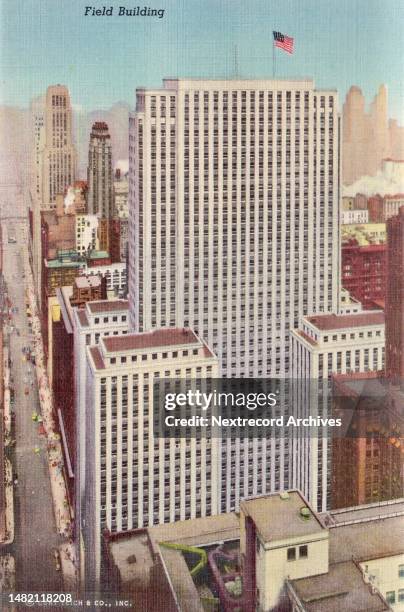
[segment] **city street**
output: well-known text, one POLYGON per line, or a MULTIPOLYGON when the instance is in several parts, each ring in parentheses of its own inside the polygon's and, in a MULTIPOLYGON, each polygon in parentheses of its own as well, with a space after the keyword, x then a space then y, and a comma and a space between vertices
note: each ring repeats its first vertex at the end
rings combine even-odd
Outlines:
POLYGON ((26 361, 22 350, 24 346, 32 346, 25 306, 25 286, 22 276, 24 268, 21 250, 27 248, 27 243, 24 233, 26 226, 14 219, 13 223, 17 239, 17 244, 8 244, 7 237, 3 235, 4 252, 3 257, 4 273, 12 308, 18 308, 18 312, 13 312, 11 324, 16 328, 10 335, 11 372, 15 394, 15 433, 16 442, 13 459, 14 479, 18 478, 18 483, 15 487, 15 543, 10 547, 16 562, 16 591, 44 591, 53 592, 62 590, 62 574, 56 570, 53 552, 64 540, 57 534, 46 453, 46 440, 44 435, 39 435, 39 425, 32 420, 33 411, 40 414, 39 400, 34 365, 26 361))

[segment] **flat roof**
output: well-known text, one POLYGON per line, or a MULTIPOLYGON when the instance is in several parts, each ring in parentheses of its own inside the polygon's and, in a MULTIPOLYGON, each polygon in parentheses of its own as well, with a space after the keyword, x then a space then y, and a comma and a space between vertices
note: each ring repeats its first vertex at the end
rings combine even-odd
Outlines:
POLYGON ((88 256, 90 260, 91 259, 98 259, 109 258, 110 256, 108 252, 106 251, 91 251, 88 256))
POLYGON ((341 612, 341 610, 348 612, 364 611, 369 612, 380 612, 391 609, 383 599, 378 591, 372 592, 370 585, 366 584, 363 579, 361 570, 350 560, 329 566, 329 573, 290 581, 293 589, 296 593, 306 612, 341 612))
POLYGON ((95 367, 98 369, 105 369, 105 364, 102 356, 98 346, 94 346, 89 348, 95 367))
POLYGON ((400 498, 394 500, 383 502, 378 502, 357 507, 352 507, 331 511, 330 514, 335 524, 340 525, 351 522, 353 524, 362 521, 370 521, 377 520, 381 518, 385 519, 401 515, 404 515, 404 498, 400 498))
POLYGON ((385 316, 383 311, 369 311, 365 313, 361 312, 356 314, 339 315, 333 314, 318 315, 306 317, 309 322, 320 330, 324 331, 350 328, 357 327, 364 327, 374 325, 383 325, 385 322, 385 316))
POLYGON ((109 337, 104 337, 103 342, 107 351, 112 352, 160 347, 172 346, 188 344, 200 344, 200 340, 192 330, 188 328, 163 328, 149 332, 139 333, 121 336, 109 337))
POLYGON ((78 309, 77 312, 77 316, 79 320, 81 326, 86 327, 90 326, 88 320, 85 310, 81 309, 78 309))
POLYGON ((330 563, 336 563, 350 559, 354 557, 359 561, 367 561, 379 558, 396 556, 404 553, 404 516, 401 512, 396 516, 392 515, 384 516, 382 512, 375 511, 374 516, 370 516, 363 512, 358 514, 356 521, 351 515, 349 524, 338 524, 329 526, 329 553, 330 563))
POLYGON ((91 301, 86 304, 88 308, 92 314, 98 314, 114 312, 123 311, 127 311, 129 307, 127 300, 101 300, 99 301, 91 301))
POLYGON ((45 266, 49 268, 78 268, 83 265, 83 261, 73 260, 66 260, 54 259, 52 260, 45 260, 45 266))
POLYGON ((75 283, 78 288, 90 288, 99 286, 101 284, 101 280, 99 275, 93 275, 89 276, 80 276, 75 278, 75 283))
POLYGON ((245 500, 240 503, 241 510, 253 520, 259 533, 265 542, 294 538, 318 532, 326 531, 326 529, 317 517, 316 513, 307 505, 307 502, 298 491, 291 491, 284 495, 274 494, 245 500), (303 507, 309 511, 309 518, 303 518, 300 512, 303 507))
MULTIPOLYGON (((183 571, 176 577, 175 591, 177 596, 182 597, 182 582, 187 583, 187 598, 191 590, 195 598, 195 589, 188 568, 180 551, 170 550, 158 544, 165 542, 173 542, 191 546, 200 546, 209 545, 225 541, 236 541, 239 537, 239 516, 234 512, 213 516, 181 521, 141 529, 137 529, 127 533, 111 534, 108 539, 108 551, 119 572, 123 589, 130 588, 133 583, 146 582, 150 581, 151 569, 155 563, 155 554, 159 551, 171 580, 175 577, 179 562, 183 571)), ((199 604, 197 599, 194 604, 199 604)))

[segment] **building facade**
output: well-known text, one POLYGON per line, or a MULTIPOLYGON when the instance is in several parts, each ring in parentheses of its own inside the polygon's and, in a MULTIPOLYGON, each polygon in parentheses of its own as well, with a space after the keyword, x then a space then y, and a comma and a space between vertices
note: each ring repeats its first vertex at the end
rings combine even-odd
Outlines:
POLYGON ((403 385, 404 377, 404 206, 401 206, 398 215, 389 219, 387 223, 387 262, 388 266, 386 300, 386 375, 394 384, 403 385))
POLYGON ((97 215, 83 214, 76 214, 75 218, 76 250, 80 256, 85 256, 90 252, 99 249, 98 228, 99 221, 97 215))
POLYGON ((73 183, 76 177, 76 151, 73 144, 72 125, 72 110, 68 88, 61 85, 57 85, 47 88, 45 107, 45 146, 43 150, 43 208, 54 208, 57 194, 64 194, 67 187, 73 183))
POLYGON ((367 210, 359 209, 353 209, 351 210, 342 210, 341 216, 341 220, 342 224, 361 224, 368 223, 369 219, 369 215, 367 210))
POLYGON ((357 239, 352 239, 342 244, 341 251, 342 255, 341 266, 341 276, 342 286, 356 299, 361 302, 364 308, 372 308, 373 301, 384 300, 386 288, 387 262, 387 257, 386 244, 360 244, 357 239))
MULTIPOLYGON (((303 318, 301 326, 291 332, 292 354, 292 367, 291 376, 295 383, 296 404, 302 412, 312 415, 330 416, 332 409, 330 381, 332 374, 356 372, 381 371, 384 367, 384 312, 360 312, 348 315, 317 315, 303 318)), ((309 436, 304 445, 301 439, 293 442, 299 455, 294 458, 292 478, 293 485, 301 489, 315 508, 323 512, 330 507, 331 450, 328 438, 329 429, 323 427, 323 434, 309 436)))
POLYGON ((35 102, 32 114, 32 120, 34 128, 34 139, 32 144, 34 155, 34 183, 31 188, 32 228, 32 264, 38 299, 41 303, 42 254, 41 249, 41 211, 56 209, 56 196, 64 194, 67 187, 73 183, 76 177, 76 168, 77 158, 72 135, 72 111, 68 89, 61 85, 49 86, 42 104, 41 99, 35 102))
POLYGON ((143 331, 162 326, 190 326, 206 339, 219 359, 223 376, 271 376, 287 374, 289 368, 288 331, 297 326, 299 317, 310 312, 330 312, 338 309, 339 245, 339 151, 340 123, 336 91, 315 91, 312 81, 194 80, 166 80, 161 90, 137 90, 136 112, 130 120, 130 167, 129 288, 132 330, 143 331))
POLYGON ((404 441, 404 393, 396 388, 391 388, 380 372, 366 372, 352 375, 340 374, 333 376, 333 413, 341 416, 346 422, 347 432, 344 437, 335 436, 332 442, 331 503, 333 509, 390 500, 403 497, 404 493, 403 468, 404 460, 402 448, 404 441))
POLYGON ((218 377, 218 361, 206 345, 189 329, 168 328, 132 335, 102 338, 98 346, 87 346, 86 405, 93 409, 86 411, 85 480, 84 502, 81 524, 85 563, 86 585, 98 580, 100 572, 102 530, 106 528, 113 532, 126 531, 132 528, 218 513, 220 495, 220 463, 218 453, 218 439, 204 437, 195 439, 181 438, 157 438, 153 436, 156 420, 154 397, 156 381, 161 378, 187 378, 201 379, 218 377))
POLYGON ((108 219, 112 216, 113 208, 113 184, 112 161, 112 152, 111 139, 106 122, 95 122, 92 127, 90 137, 88 161, 88 213, 95 214, 102 218, 108 219))
MULTIPOLYGON (((102 337, 124 335, 128 333, 128 303, 124 300, 100 300, 102 301, 88 302, 83 309, 74 308, 72 314, 74 340, 73 338, 74 361, 74 405, 75 425, 74 429, 77 434, 75 438, 75 454, 78 468, 75 474, 75 533, 78 550, 78 559, 81 560, 83 547, 81 538, 82 512, 84 505, 86 465, 86 430, 87 408, 86 397, 87 375, 86 354, 87 346, 96 346, 102 337)), ((83 580, 84 562, 80 566, 81 577, 83 580)))

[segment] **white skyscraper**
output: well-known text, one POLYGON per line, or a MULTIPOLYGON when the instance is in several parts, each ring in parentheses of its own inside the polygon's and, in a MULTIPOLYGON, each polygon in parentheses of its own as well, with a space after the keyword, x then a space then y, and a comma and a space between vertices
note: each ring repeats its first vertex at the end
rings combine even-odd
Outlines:
MULTIPOLYGON (((290 330, 297 327, 303 314, 337 312, 339 303, 340 121, 336 91, 316 91, 312 81, 248 80, 196 80, 168 79, 160 90, 137 89, 136 113, 130 118, 129 253, 129 291, 130 327, 139 332, 162 326, 190 326, 206 341, 218 357, 222 377, 287 377, 289 373, 290 330)), ((228 439, 222 443, 221 512, 237 509, 241 498, 290 487, 293 464, 292 443, 287 431, 275 439, 228 439)))
POLYGON ((97 584, 100 574, 102 530, 108 528, 112 533, 130 530, 143 526, 217 514, 219 507, 220 460, 218 456, 219 438, 202 437, 158 438, 155 424, 156 417, 155 384, 161 379, 209 379, 217 377, 218 367, 217 359, 208 347, 190 329, 169 328, 146 333, 105 337, 100 338, 98 345, 87 345, 85 375, 82 416, 85 420, 85 445, 83 439, 80 476, 82 489, 80 493, 80 533, 81 567, 88 585, 97 584))
POLYGON ((218 357, 222 376, 263 377, 289 374, 289 330, 298 327, 300 316, 315 312, 338 312, 339 247, 340 123, 336 91, 316 91, 312 81, 250 80, 198 80, 166 79, 162 90, 137 89, 136 114, 130 118, 130 186, 129 279, 130 323, 134 330, 143 331, 162 326, 191 326, 206 340, 218 357))
POLYGON ((66 188, 74 182, 76 174, 76 151, 73 143, 72 114, 69 91, 66 86, 60 85, 48 87, 46 95, 45 110, 45 146, 43 152, 43 209, 54 208, 57 194, 64 194, 66 188))

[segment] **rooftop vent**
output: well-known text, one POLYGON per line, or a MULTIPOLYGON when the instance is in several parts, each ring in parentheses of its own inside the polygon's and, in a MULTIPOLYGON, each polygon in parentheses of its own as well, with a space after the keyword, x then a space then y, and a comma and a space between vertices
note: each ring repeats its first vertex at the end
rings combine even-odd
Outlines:
POLYGON ((136 563, 136 555, 133 554, 127 557, 127 562, 128 564, 132 564, 136 563))
POLYGON ((311 512, 309 508, 304 506, 300 508, 300 516, 303 520, 307 521, 310 520, 311 516, 311 512))

